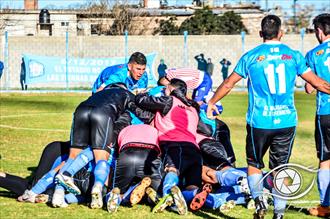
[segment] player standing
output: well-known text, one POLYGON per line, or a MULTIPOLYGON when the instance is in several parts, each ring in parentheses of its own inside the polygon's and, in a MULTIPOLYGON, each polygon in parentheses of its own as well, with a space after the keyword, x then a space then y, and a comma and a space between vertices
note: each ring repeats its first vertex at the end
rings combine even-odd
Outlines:
MULTIPOLYGON (((248 78, 248 87, 249 101, 248 110, 246 118, 247 124, 246 151, 248 167, 248 181, 251 193, 256 205, 255 218, 263 218, 266 213, 267 207, 262 195, 263 190, 263 186, 260 182, 262 178, 262 174, 261 170, 264 166, 263 157, 267 150, 270 149, 269 154, 270 157, 269 166, 271 170, 281 165, 288 163, 291 153, 293 142, 295 136, 297 120, 297 115, 294 103, 294 87, 296 76, 300 76, 305 80, 313 85, 317 89, 323 92, 330 93, 330 84, 313 74, 307 66, 303 56, 298 52, 291 49, 280 42, 282 35, 280 18, 274 15, 269 15, 262 19, 260 35, 263 39, 264 43, 244 54, 239 61, 233 72, 219 87, 214 95, 210 100, 208 104, 208 116, 212 118, 212 111, 216 110, 215 103, 229 93, 229 92, 237 82, 243 78, 248 78)), ((285 200, 274 197, 274 218, 283 218, 286 202, 285 200)), ((272 194, 278 194, 274 188, 272 194)))

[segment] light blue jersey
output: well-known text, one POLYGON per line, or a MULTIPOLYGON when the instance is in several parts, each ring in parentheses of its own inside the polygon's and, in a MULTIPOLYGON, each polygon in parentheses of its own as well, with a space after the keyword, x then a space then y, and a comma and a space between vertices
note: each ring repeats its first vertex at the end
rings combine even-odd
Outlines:
POLYGON ((306 64, 304 57, 297 51, 292 50, 287 46, 277 41, 272 41, 259 45, 242 56, 234 70, 238 74, 244 78, 248 78, 249 103, 246 118, 247 122, 251 127, 265 129, 278 129, 296 126, 297 122, 297 115, 294 103, 294 88, 296 77, 297 75, 301 75, 309 70, 306 64))
MULTIPOLYGON (((307 53, 306 58, 307 63, 315 74, 330 83, 330 40, 326 40, 328 41, 324 42, 307 53)), ((330 113, 330 95, 319 91, 317 91, 317 97, 316 101, 317 109, 316 114, 319 115, 329 115, 330 113)))
POLYGON ((148 84, 148 77, 146 72, 143 74, 141 78, 137 81, 132 78, 128 75, 128 66, 125 64, 119 64, 121 65, 116 65, 108 67, 101 72, 101 73, 96 80, 93 86, 92 93, 95 93, 101 86, 102 85, 104 87, 118 82, 125 83, 129 91, 130 90, 131 91, 138 88, 147 88, 148 84))

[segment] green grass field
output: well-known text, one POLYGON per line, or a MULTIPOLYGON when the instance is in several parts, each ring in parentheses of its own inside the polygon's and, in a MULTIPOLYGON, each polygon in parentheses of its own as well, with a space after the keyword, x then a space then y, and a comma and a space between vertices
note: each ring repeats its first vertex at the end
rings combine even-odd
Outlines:
MULTIPOLYGON (((57 140, 68 140, 73 112, 75 108, 89 94, 7 94, 1 93, 0 100, 0 170, 27 178, 31 173, 31 167, 37 166, 43 147, 48 143, 57 140)), ((92 210, 84 205, 72 205, 64 209, 55 209, 43 204, 18 203, 10 193, 0 188, 0 218, 44 218, 48 217, 57 218, 98 218, 102 217, 121 218, 183 218, 177 214, 169 212, 155 215, 150 213, 151 207, 144 205, 137 205, 132 208, 121 207, 116 214, 110 215, 104 210, 92 210)), ((308 166, 317 167, 317 161, 313 134, 314 130, 315 96, 311 96, 301 93, 296 93, 296 104, 299 117, 299 124, 290 162, 308 166)), ((223 120, 230 126, 232 139, 237 159, 237 166, 245 166, 245 114, 247 106, 247 95, 243 93, 232 93, 222 101, 224 107, 223 120)), ((252 218, 253 211, 237 205, 231 212, 222 215, 219 211, 205 210, 194 213, 190 212, 185 218, 252 218)), ((311 204, 300 204, 296 203, 286 212, 286 218, 313 218, 300 211, 300 207, 306 207, 311 204)), ((318 193, 315 184, 313 190, 298 201, 305 201, 318 200, 318 193)), ((305 183, 310 182, 314 176, 313 174, 303 173, 305 183)), ((268 213, 267 218, 271 218, 272 214, 268 213)), ((265 159, 265 165, 269 161, 265 159)))

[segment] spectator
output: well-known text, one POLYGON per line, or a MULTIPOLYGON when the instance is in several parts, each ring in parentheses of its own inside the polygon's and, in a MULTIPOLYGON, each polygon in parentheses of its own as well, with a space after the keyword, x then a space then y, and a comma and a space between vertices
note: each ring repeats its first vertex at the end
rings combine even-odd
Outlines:
POLYGON ((194 57, 197 62, 198 66, 197 69, 203 71, 207 71, 207 62, 204 57, 204 54, 202 53, 198 55, 197 55, 194 57))
POLYGON ((22 57, 21 69, 20 76, 20 82, 22 90, 27 90, 26 77, 26 70, 24 60, 22 57))
POLYGON ((208 58, 207 67, 207 73, 211 76, 212 76, 214 68, 214 64, 212 63, 211 58, 208 58))
POLYGON ((159 77, 159 79, 165 76, 166 73, 165 72, 166 68, 167 70, 167 66, 164 62, 164 59, 160 59, 160 64, 158 65, 158 69, 157 69, 159 77))
POLYGON ((4 65, 2 61, 0 61, 0 80, 3 72, 4 66, 4 65))
POLYGON ((231 64, 231 62, 230 61, 225 59, 224 57, 220 62, 220 63, 222 66, 222 67, 221 71, 223 76, 223 80, 225 80, 228 76, 228 71, 229 67, 231 64))

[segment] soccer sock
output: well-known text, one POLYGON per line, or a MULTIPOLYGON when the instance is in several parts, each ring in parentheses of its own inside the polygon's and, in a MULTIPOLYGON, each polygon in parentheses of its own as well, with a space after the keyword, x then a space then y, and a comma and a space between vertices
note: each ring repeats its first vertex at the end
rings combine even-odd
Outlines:
POLYGON ((96 165, 94 171, 95 180, 94 183, 94 187, 97 184, 99 184, 103 187, 109 174, 110 168, 110 166, 108 162, 104 160, 99 160, 96 165))
POLYGON ((262 174, 254 174, 249 176, 248 177, 248 182, 251 193, 253 199, 257 198, 257 197, 262 195, 263 189, 263 182, 259 183, 262 178, 262 174))
POLYGON ((124 203, 128 203, 130 200, 130 196, 133 190, 139 185, 140 185, 140 183, 136 183, 138 184, 129 187, 127 191, 123 194, 122 201, 124 203))
POLYGON ((273 177, 272 174, 270 174, 264 179, 263 183, 264 187, 270 191, 272 191, 272 190, 274 187, 273 181, 273 177))
POLYGON ((163 196, 164 196, 170 193, 170 190, 173 186, 178 185, 179 179, 179 178, 177 174, 173 172, 168 172, 165 177, 164 179, 163 186, 163 196))
POLYGON ((186 203, 190 203, 193 199, 194 197, 197 193, 198 189, 193 189, 195 190, 186 190, 182 192, 182 196, 183 194, 185 201, 186 199, 186 203))
POLYGON ((75 203, 81 203, 85 202, 85 200, 84 196, 80 195, 75 195, 71 193, 69 193, 65 195, 65 199, 66 203, 70 204, 75 203))
POLYGON ((330 193, 329 195, 330 179, 330 170, 328 169, 319 169, 318 174, 317 183, 320 196, 320 200, 321 206, 330 206, 329 199, 330 193))
POLYGON ((247 176, 246 173, 240 170, 238 170, 234 168, 230 168, 223 171, 221 169, 220 171, 216 171, 216 176, 220 185, 225 186, 230 186, 237 185, 237 182, 240 177, 245 177, 247 176))
POLYGON ((44 192, 47 189, 54 185, 54 177, 56 173, 54 170, 52 170, 47 173, 40 179, 38 181, 32 188, 31 190, 36 194, 40 194, 44 192))
POLYGON ((74 159, 70 158, 68 158, 62 168, 60 169, 59 173, 63 173, 64 172, 68 169, 66 168, 69 168, 74 159))
POLYGON ((72 176, 94 159, 93 151, 88 147, 79 153, 79 155, 75 158, 71 164, 63 173, 63 175, 70 176, 72 176))
POLYGON ((57 158, 54 162, 51 168, 51 170, 57 167, 58 166, 64 161, 68 159, 68 155, 64 155, 57 157, 57 158))
POLYGON ((208 195, 204 204, 205 207, 213 209, 219 208, 220 206, 226 202, 226 198, 229 196, 229 193, 218 193, 216 194, 212 193, 208 194, 208 195))
MULTIPOLYGON (((274 213, 280 214, 284 214, 286 206, 287 201, 284 199, 282 199, 276 196, 273 196, 274 206, 274 213)), ((272 194, 279 195, 280 195, 276 190, 274 187, 272 190, 272 194)))

